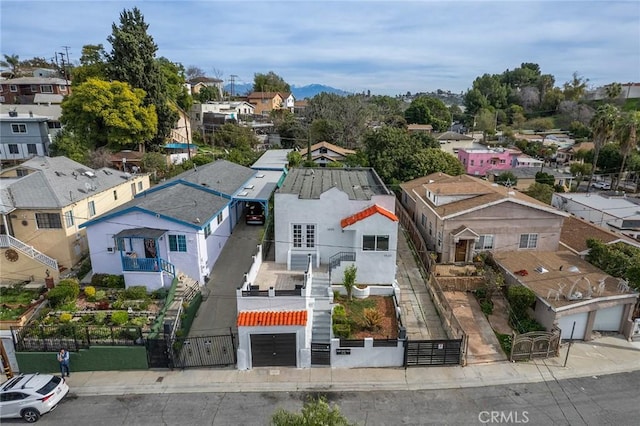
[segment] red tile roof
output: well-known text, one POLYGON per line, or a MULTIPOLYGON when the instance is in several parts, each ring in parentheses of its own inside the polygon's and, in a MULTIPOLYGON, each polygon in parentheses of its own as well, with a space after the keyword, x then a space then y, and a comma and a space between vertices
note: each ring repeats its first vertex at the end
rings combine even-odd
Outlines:
POLYGON ((307 324, 307 313, 306 309, 301 311, 243 311, 238 314, 237 321, 237 326, 303 326, 307 324))
POLYGON ((393 213, 377 205, 374 205, 362 211, 341 220, 341 225, 343 229, 361 220, 365 219, 374 214, 379 213, 393 221, 398 221, 397 216, 393 213))

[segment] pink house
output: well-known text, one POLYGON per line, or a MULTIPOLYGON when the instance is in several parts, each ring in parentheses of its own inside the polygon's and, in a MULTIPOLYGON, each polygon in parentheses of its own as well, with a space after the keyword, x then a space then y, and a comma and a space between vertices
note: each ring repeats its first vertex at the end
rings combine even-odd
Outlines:
POLYGON ((460 149, 458 152, 458 159, 463 165, 467 174, 477 176, 485 176, 490 171, 509 169, 518 166, 518 159, 522 154, 520 150, 505 148, 487 148, 485 149, 460 149))

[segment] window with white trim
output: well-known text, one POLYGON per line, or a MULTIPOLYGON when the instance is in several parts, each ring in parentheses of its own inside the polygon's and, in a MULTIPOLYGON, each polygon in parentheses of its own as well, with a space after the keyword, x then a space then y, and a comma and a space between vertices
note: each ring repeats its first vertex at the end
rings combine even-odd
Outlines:
POLYGON ((17 144, 8 144, 9 153, 12 154, 19 154, 19 149, 17 144))
POLYGON ((11 92, 17 92, 18 90, 18 89, 17 85, 13 85, 13 84, 9 86, 11 92))
POLYGON ((311 224, 292 224, 293 244, 293 248, 315 248, 316 233, 316 229, 315 225, 311 224))
POLYGON ((40 229, 61 229, 62 225, 60 215, 56 213, 35 213, 37 227, 40 229))
POLYGON ((88 207, 89 217, 91 217, 95 215, 96 214, 95 203, 94 201, 89 201, 88 203, 88 207))
POLYGON ((209 224, 207 224, 204 229, 204 235, 205 239, 212 234, 211 233, 211 225, 209 224))
POLYGON ((40 88, 41 92, 44 93, 54 93, 52 85, 41 85, 40 88))
POLYGON ((28 154, 31 154, 36 155, 37 153, 37 148, 36 144, 27 144, 27 150, 28 154))
POLYGON ((475 244, 475 249, 478 250, 490 250, 494 248, 494 235, 480 235, 479 239, 477 240, 475 244))
POLYGON ((173 252, 187 252, 186 239, 186 235, 168 235, 169 243, 169 250, 173 252))
POLYGON ((522 249, 533 249, 537 247, 538 235, 539 234, 522 234, 520 235, 520 239, 519 248, 522 249))
POLYGON ((27 129, 26 124, 18 123, 12 123, 11 125, 12 133, 27 133, 27 129))
POLYGON ((363 251, 389 251, 389 235, 363 235, 363 240, 362 247, 363 251))
POLYGON ((32 93, 37 93, 38 91, 38 86, 36 85, 30 85, 30 89, 32 93))
POLYGON ((58 88, 59 86, 59 91, 63 92, 66 91, 66 86, 64 85, 59 85, 58 88))
POLYGON ((73 211, 71 210, 68 211, 64 213, 66 227, 68 228, 74 225, 74 220, 73 211))
POLYGON ((138 191, 142 191, 143 189, 143 183, 144 182, 140 181, 138 183, 138 191))
POLYGON ((217 224, 220 225, 222 223, 223 219, 223 214, 222 212, 217 215, 217 224))
POLYGON ((421 226, 424 228, 426 225, 426 217, 424 213, 422 213, 421 216, 421 226))

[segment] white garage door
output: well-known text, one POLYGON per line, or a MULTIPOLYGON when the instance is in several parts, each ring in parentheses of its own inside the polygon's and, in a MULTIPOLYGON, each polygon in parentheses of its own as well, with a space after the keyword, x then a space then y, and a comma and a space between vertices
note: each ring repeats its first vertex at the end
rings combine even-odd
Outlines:
POLYGON ((580 313, 559 318, 558 324, 562 331, 561 338, 563 339, 567 339, 571 338, 571 334, 574 322, 575 322, 575 329, 573 333, 573 339, 582 340, 584 339, 586 328, 587 323, 588 313, 580 313))
POLYGON ((618 305, 610 308, 602 309, 597 311, 594 323, 593 330, 596 331, 619 331, 622 316, 624 305, 618 305))

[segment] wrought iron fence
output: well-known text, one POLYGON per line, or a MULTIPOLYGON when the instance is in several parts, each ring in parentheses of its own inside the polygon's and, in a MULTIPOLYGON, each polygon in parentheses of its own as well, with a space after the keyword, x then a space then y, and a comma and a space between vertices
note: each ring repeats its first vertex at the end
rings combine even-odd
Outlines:
POLYGON ((14 342, 18 351, 45 351, 58 350, 62 347, 72 350, 86 349, 92 346, 133 346, 143 343, 141 327, 131 326, 111 326, 89 325, 63 324, 61 325, 29 325, 22 327, 12 327, 14 342))

